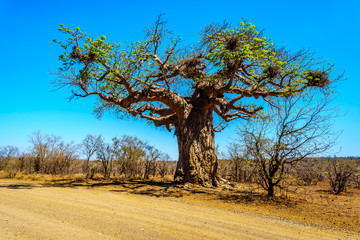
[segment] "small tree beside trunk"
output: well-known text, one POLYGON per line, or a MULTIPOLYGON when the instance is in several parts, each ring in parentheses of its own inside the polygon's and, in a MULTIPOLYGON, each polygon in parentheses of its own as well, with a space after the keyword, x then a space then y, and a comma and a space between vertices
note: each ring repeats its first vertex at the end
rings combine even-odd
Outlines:
POLYGON ((243 151, 256 166, 258 174, 258 182, 261 187, 266 190, 269 197, 275 196, 275 188, 280 187, 289 169, 293 167, 299 162, 305 161, 308 158, 327 151, 331 149, 336 142, 337 133, 332 132, 331 127, 331 121, 336 115, 336 109, 331 109, 330 104, 332 99, 323 91, 321 96, 319 92, 313 92, 313 95, 307 95, 305 99, 302 95, 280 98, 274 103, 273 107, 266 118, 253 119, 245 126, 240 127, 238 134, 238 138, 237 143, 241 146, 243 151))

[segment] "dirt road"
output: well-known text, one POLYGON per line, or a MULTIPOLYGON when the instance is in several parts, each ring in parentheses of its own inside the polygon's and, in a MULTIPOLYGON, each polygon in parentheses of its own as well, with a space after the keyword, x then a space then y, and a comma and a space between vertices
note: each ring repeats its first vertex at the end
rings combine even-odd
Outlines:
POLYGON ((277 219, 254 214, 220 210, 174 198, 160 198, 131 194, 124 192, 108 191, 84 188, 48 187, 38 184, 8 180, 0 180, 0 239, 360 239, 360 236, 356 236, 346 233, 314 228, 277 219))

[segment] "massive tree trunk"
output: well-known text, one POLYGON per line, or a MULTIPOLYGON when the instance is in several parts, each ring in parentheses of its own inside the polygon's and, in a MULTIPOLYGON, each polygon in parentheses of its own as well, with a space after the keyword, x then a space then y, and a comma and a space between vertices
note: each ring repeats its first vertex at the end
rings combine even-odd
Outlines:
POLYGON ((213 115, 213 111, 212 109, 204 111, 197 109, 192 109, 192 111, 183 123, 176 126, 176 135, 178 140, 179 158, 175 175, 175 182, 180 183, 191 183, 206 186, 216 186, 219 184, 218 165, 214 142, 213 115))

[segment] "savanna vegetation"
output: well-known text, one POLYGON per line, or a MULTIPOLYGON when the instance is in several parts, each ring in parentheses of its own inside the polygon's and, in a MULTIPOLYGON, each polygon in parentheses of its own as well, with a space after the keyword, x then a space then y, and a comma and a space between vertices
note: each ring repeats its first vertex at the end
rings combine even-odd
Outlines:
POLYGON ((155 176, 159 175, 162 177, 173 174, 175 170, 175 163, 171 161, 169 155, 161 152, 146 142, 141 140, 136 137, 124 135, 120 138, 113 138, 111 143, 106 143, 101 136, 87 135, 81 144, 66 143, 58 136, 44 134, 37 132, 31 136, 30 141, 33 144, 27 152, 21 153, 17 147, 11 146, 0 147, 0 170, 5 172, 5 177, 14 177, 18 174, 31 174, 68 175, 78 175, 87 179, 92 179, 100 176, 105 179, 112 177, 127 179, 147 179, 151 176, 155 176))
MULTIPOLYGON (((113 138, 110 143, 105 142, 101 136, 87 135, 80 144, 66 143, 58 136, 42 134, 36 131, 30 138, 31 146, 28 151, 22 152, 15 146, 0 146, 0 176, 4 178, 19 178, 46 175, 57 177, 65 177, 73 179, 108 181, 137 180, 155 180, 172 183, 176 168, 176 162, 171 159, 169 155, 160 151, 145 141, 133 136, 125 135, 120 138, 113 138)), ((325 157, 318 158, 302 157, 298 159, 280 158, 281 160, 271 162, 271 158, 256 158, 249 153, 250 148, 245 148, 237 138, 228 148, 227 152, 219 154, 223 157, 219 162, 219 173, 221 177, 229 182, 229 186, 243 185, 258 186, 265 190, 264 194, 270 197, 277 195, 282 196, 292 189, 297 186, 314 186, 320 183, 328 185, 327 189, 335 194, 339 194, 349 188, 360 188, 360 158, 347 158, 325 157)))
MULTIPOLYGON (((262 162, 254 158, 240 145, 238 139, 235 143, 230 144, 227 152, 219 154, 222 158, 219 162, 219 173, 222 178, 228 180, 229 184, 219 187, 202 187, 198 185, 178 185, 173 182, 177 162, 171 160, 169 156, 161 152, 146 142, 133 136, 127 135, 106 142, 101 136, 87 135, 80 144, 66 143, 59 137, 43 134, 36 132, 30 138, 32 145, 25 153, 12 146, 6 146, 0 147, 0 178, 8 178, 17 179, 19 186, 38 185, 46 187, 53 186, 59 187, 92 188, 107 191, 122 192, 159 197, 174 198, 178 201, 193 202, 202 206, 252 212, 284 218, 307 224, 324 226, 358 232, 360 208, 360 158, 339 158, 333 157, 311 158, 307 157, 293 164, 284 161, 284 170, 275 172, 273 181, 280 181, 269 191, 267 180, 263 166, 272 166, 267 162, 262 162)), ((4 187, 9 180, 4 180, 4 187)))
MULTIPOLYGON (((59 29, 66 37, 62 40, 54 40, 65 52, 58 57, 62 65, 55 74, 54 87, 67 88, 71 91, 70 99, 96 96, 95 116, 99 118, 107 111, 119 118, 140 118, 157 127, 164 127, 177 137, 179 158, 175 160, 146 141, 130 134, 116 137, 107 142, 101 135, 88 134, 80 143, 66 142, 59 136, 35 132, 29 138, 31 146, 22 152, 17 146, 0 146, 0 178, 11 178, 26 181, 40 180, 36 183, 23 185, 28 188, 57 186, 93 188, 97 187, 117 193, 122 192, 160 197, 173 197, 233 211, 251 211, 288 218, 298 222, 330 226, 334 224, 342 229, 359 232, 360 217, 360 157, 324 157, 333 155, 339 133, 332 129, 332 123, 339 115, 339 110, 334 106, 335 84, 342 76, 333 77, 333 64, 323 61, 307 50, 291 51, 276 45, 251 23, 244 21, 235 26, 228 23, 207 25, 201 32, 199 41, 189 46, 184 44, 181 39, 166 28, 166 22, 161 15, 152 27, 146 30, 144 39, 125 45, 108 41, 105 36, 93 37, 77 28, 71 29, 61 24, 59 29), (215 132, 220 132, 237 119, 239 124, 224 152, 219 152, 215 144, 215 132)), ((2 186, 8 189, 24 187, 12 180, 2 186)))
POLYGON ((25 174, 78 175, 85 179, 101 178, 106 179, 145 179, 170 176, 176 185, 189 183, 204 186, 228 185, 232 182, 256 184, 262 188, 268 197, 273 197, 291 185, 311 185, 326 180, 334 193, 339 194, 351 186, 359 186, 359 163, 355 160, 331 158, 327 159, 314 157, 328 154, 336 142, 338 134, 331 129, 332 122, 338 115, 337 109, 333 108, 334 83, 342 77, 331 78, 333 64, 324 64, 308 51, 302 50, 293 52, 277 46, 252 24, 245 21, 235 26, 227 23, 207 25, 201 32, 199 42, 190 47, 186 46, 171 32, 166 29, 166 22, 161 15, 152 27, 146 30, 144 40, 131 43, 127 46, 106 41, 105 35, 94 39, 77 28, 73 30, 61 25, 59 30, 69 37, 64 40, 55 40, 65 51, 60 57, 63 66, 58 70, 54 84, 59 87, 71 87, 73 99, 93 95, 97 96, 98 102, 95 113, 98 118, 107 110, 119 117, 141 117, 158 127, 163 125, 178 138, 179 158, 176 164, 170 157, 137 137, 126 135, 107 142, 100 136, 88 135, 80 144, 66 143, 60 137, 36 132, 30 138, 32 146, 29 151, 22 153, 15 146, 3 146, 0 152, 0 168, 7 177, 15 177, 18 173, 25 174), (234 119, 243 119, 226 153, 217 154, 214 142, 214 132, 221 131, 234 119))
POLYGON ((32 145, 25 153, 13 146, 6 146, 0 147, 0 178, 11 178, 19 180, 19 186, 35 185, 60 187, 95 188, 102 189, 106 191, 125 192, 136 194, 179 199, 217 208, 236 209, 284 218, 307 224, 322 226, 328 226, 358 232, 360 205, 360 158, 343 158, 329 157, 315 158, 307 157, 290 164, 286 159, 281 163, 285 165, 276 171, 272 180, 274 184, 270 191, 266 172, 272 163, 254 158, 248 151, 244 151, 244 145, 240 145, 239 139, 229 145, 228 152, 219 154, 219 173, 222 178, 227 180, 229 184, 219 187, 204 187, 188 184, 180 185, 173 182, 176 169, 176 161, 172 161, 168 155, 159 151, 148 143, 134 136, 126 135, 107 142, 100 136, 89 135, 79 144, 65 142, 59 137, 43 134, 36 132, 30 138, 32 145))

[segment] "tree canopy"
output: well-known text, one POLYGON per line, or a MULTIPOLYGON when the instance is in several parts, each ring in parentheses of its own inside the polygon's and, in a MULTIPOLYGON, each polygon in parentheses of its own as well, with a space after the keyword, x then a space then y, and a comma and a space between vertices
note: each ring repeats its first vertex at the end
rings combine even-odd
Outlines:
POLYGON ((57 41, 66 51, 59 57, 64 66, 59 69, 58 75, 62 80, 57 84, 74 86, 72 96, 83 97, 90 95, 98 95, 101 100, 95 111, 99 116, 106 110, 112 111, 119 116, 129 113, 150 120, 157 126, 163 125, 170 127, 182 116, 193 95, 200 94, 205 96, 209 99, 208 107, 215 106, 215 112, 226 122, 238 118, 246 118, 261 110, 262 106, 247 105, 240 101, 245 97, 259 97, 268 102, 272 102, 272 97, 285 96, 304 91, 309 86, 326 87, 332 80, 328 78, 332 65, 328 66, 325 70, 311 69, 315 64, 313 54, 303 50, 293 53, 289 52, 283 48, 278 48, 250 23, 242 22, 236 27, 226 23, 215 25, 209 25, 203 29, 200 41, 191 48, 181 46, 180 38, 174 37, 172 33, 165 28, 165 21, 160 17, 152 28, 147 30, 143 41, 136 41, 127 46, 120 43, 105 42, 107 37, 103 36, 93 39, 78 28, 72 30, 60 24, 59 30, 70 36, 66 41, 57 41))

